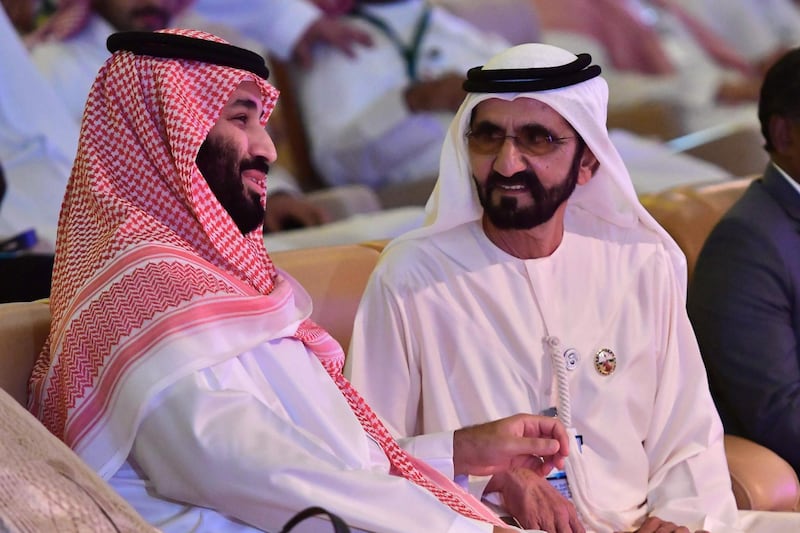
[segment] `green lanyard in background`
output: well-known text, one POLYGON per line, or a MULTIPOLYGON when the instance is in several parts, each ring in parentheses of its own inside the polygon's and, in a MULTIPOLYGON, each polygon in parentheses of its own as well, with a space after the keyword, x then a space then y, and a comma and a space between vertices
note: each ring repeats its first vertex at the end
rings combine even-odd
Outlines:
POLYGON ((411 81, 417 81, 417 68, 419 48, 424 35, 429 25, 431 13, 431 6, 426 5, 424 10, 417 22, 410 47, 406 46, 394 30, 382 20, 369 13, 362 10, 361 7, 357 7, 350 13, 367 21, 372 24, 382 32, 385 36, 391 40, 398 52, 405 61, 407 74, 411 81))

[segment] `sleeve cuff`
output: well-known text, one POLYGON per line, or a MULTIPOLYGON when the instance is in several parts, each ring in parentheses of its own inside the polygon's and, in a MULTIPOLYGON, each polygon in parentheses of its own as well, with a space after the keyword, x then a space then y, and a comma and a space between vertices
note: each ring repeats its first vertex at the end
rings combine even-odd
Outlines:
POLYGON ((453 450, 453 431, 446 431, 398 439, 399 444, 412 455, 424 461, 450 479, 454 479, 453 450))

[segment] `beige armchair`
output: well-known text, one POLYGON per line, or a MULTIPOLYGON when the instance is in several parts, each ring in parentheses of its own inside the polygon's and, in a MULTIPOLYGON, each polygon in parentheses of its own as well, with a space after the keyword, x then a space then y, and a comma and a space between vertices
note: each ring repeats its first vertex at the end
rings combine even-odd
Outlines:
POLYGON ((657 193, 640 195, 640 200, 643 205, 672 237, 686 256, 689 280, 691 280, 695 264, 701 249, 710 232, 723 215, 741 196, 755 177, 751 176, 710 184, 696 184, 677 186, 657 193))

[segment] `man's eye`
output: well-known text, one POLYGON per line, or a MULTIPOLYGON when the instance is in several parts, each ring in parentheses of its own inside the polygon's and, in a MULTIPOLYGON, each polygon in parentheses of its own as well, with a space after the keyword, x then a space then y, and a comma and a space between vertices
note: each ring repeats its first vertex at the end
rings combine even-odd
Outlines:
POLYGON ((498 130, 480 130, 474 133, 476 137, 482 140, 490 141, 494 141, 499 140, 504 138, 504 133, 498 130))
POLYGON ((524 130, 519 133, 519 136, 522 143, 529 146, 533 146, 547 144, 552 141, 552 136, 544 132, 540 131, 526 131, 524 130))

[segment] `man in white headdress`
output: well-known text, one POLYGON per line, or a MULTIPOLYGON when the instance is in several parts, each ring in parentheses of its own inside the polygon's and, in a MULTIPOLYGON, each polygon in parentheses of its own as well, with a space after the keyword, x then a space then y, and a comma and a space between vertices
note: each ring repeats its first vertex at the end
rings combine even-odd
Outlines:
MULTIPOLYGON (((798 520, 793 513, 752 515, 739 523, 724 452, 722 427, 709 393, 704 369, 685 309, 686 261, 674 242, 638 202, 627 171, 606 130, 607 85, 587 54, 577 56, 553 46, 526 43, 495 56, 484 67, 470 70, 463 88, 469 93, 452 123, 443 147, 439 179, 429 205, 426 225, 391 242, 372 275, 357 317, 346 372, 387 424, 404 436, 469 425, 515 412, 555 413, 569 429, 572 449, 563 472, 554 472, 548 481, 535 480, 523 471, 507 474, 528 489, 524 498, 501 502, 524 526, 553 531, 731 531, 758 526, 757 520, 798 520), (525 506, 526 497, 538 504, 525 506)), ((772 521, 764 531, 783 531, 772 521)))

